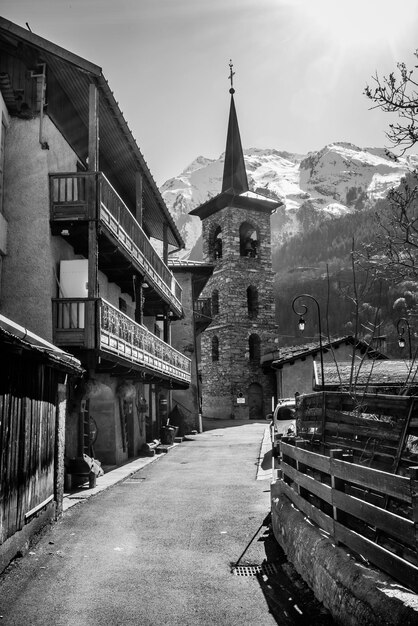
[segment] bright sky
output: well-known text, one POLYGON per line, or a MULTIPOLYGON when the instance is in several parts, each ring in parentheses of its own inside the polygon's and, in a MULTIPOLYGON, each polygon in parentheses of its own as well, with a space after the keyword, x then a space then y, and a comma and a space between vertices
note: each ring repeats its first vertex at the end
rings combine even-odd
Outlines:
POLYGON ((229 59, 234 63, 235 99, 243 147, 272 148, 302 153, 320 149, 332 141, 348 141, 362 147, 388 145, 385 135, 390 117, 376 110, 372 111, 363 91, 376 72, 386 76, 401 60, 412 66, 416 60, 412 53, 418 48, 418 0, 198 0, 0 0, 0 15, 24 27, 27 21, 33 32, 99 65, 109 83, 158 185, 178 174, 199 155, 215 159, 224 151, 229 107, 229 59))

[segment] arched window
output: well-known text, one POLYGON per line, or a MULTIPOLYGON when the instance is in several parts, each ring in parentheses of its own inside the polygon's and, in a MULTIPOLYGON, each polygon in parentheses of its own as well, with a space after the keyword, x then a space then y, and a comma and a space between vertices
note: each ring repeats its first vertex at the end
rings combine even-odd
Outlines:
POLYGON ((254 226, 247 222, 241 224, 239 232, 240 242, 240 256, 257 258, 259 253, 259 244, 257 231, 254 226))
POLYGON ((219 340, 217 336, 214 336, 212 339, 212 361, 219 361, 219 340))
POLYGON ((259 364, 260 362, 261 351, 260 350, 260 337, 256 334, 251 334, 249 338, 249 360, 254 364, 259 364))
POLYGON ((257 288, 253 286, 249 286, 247 289, 247 300, 248 318, 256 318, 258 315, 259 304, 258 303, 258 292, 257 288))
POLYGON ((212 307, 212 315, 218 315, 219 313, 219 294, 218 290, 215 289, 212 293, 211 301, 212 307))
POLYGON ((209 243, 209 252, 212 259, 216 260, 222 258, 223 251, 222 240, 222 231, 220 226, 216 226, 213 231, 209 243))

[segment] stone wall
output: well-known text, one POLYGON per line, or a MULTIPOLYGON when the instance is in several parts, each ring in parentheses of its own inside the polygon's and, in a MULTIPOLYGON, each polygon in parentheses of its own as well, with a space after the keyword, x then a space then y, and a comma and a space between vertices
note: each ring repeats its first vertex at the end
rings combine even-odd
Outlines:
POLYGON ((203 415, 208 417, 245 419, 249 417, 249 388, 259 384, 262 390, 262 406, 260 417, 271 411, 271 398, 274 393, 274 376, 269 377, 263 374, 259 363, 250 359, 249 340, 251 335, 258 336, 260 355, 272 348, 277 330, 273 291, 273 273, 271 268, 270 215, 260 211, 229 206, 203 220, 203 248, 205 261, 216 262, 215 270, 201 297, 212 297, 214 292, 218 291, 219 311, 213 317, 213 321, 203 334, 201 356, 203 383, 203 415), (258 254, 256 258, 240 256, 240 226, 244 223, 250 223, 257 232, 258 254), (214 233, 219 226, 222 233, 222 258, 214 259, 211 245, 214 233), (258 297, 258 312, 256 316, 249 315, 247 293, 249 287, 256 288, 258 297), (219 360, 214 361, 212 357, 212 344, 214 336, 219 340, 219 360))
POLYGON ((330 538, 294 507, 288 498, 280 493, 279 480, 271 483, 271 511, 274 536, 283 549, 290 561, 318 598, 331 613, 337 624, 348 626, 414 625, 418 623, 418 595, 405 588, 383 572, 354 559, 343 547, 336 546, 330 538))

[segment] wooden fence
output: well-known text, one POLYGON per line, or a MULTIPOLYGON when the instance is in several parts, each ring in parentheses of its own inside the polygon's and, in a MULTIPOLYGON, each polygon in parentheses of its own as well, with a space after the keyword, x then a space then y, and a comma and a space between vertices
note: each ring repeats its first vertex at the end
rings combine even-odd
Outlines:
POLYGON ((330 457, 307 449, 306 441, 296 438, 290 444, 290 439, 280 442, 279 492, 288 497, 297 508, 322 529, 328 533, 335 543, 342 544, 414 591, 418 591, 418 467, 410 468, 410 477, 396 475, 353 463, 351 454, 344 454, 343 450, 330 450, 330 457))
POLYGON ((360 394, 356 396, 348 393, 330 392, 303 395, 298 402, 296 414, 298 435, 310 441, 312 448, 322 453, 333 448, 340 448, 352 454, 354 463, 366 465, 389 472, 408 475, 408 468, 412 465, 418 465, 418 398, 407 396, 380 394, 360 394))
POLYGON ((0 369, 0 545, 26 524, 42 508, 54 500, 56 452, 56 413, 58 374, 51 368, 16 351, 4 354, 0 369))

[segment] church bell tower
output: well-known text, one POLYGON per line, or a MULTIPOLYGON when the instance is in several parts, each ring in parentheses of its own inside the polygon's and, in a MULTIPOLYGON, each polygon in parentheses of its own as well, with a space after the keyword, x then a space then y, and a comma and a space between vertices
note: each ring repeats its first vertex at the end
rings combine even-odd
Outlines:
POLYGON ((214 271, 206 286, 202 297, 210 298, 212 322, 202 334, 201 344, 202 392, 202 416, 222 419, 264 419, 266 414, 270 412, 274 387, 274 377, 263 374, 261 366, 261 355, 272 349, 277 331, 273 292, 273 273, 271 265, 271 237, 270 216, 280 204, 249 189, 234 100, 233 73, 230 62, 231 99, 224 166, 222 188, 219 194, 190 212, 202 220, 203 256, 205 262, 214 264, 214 271))

